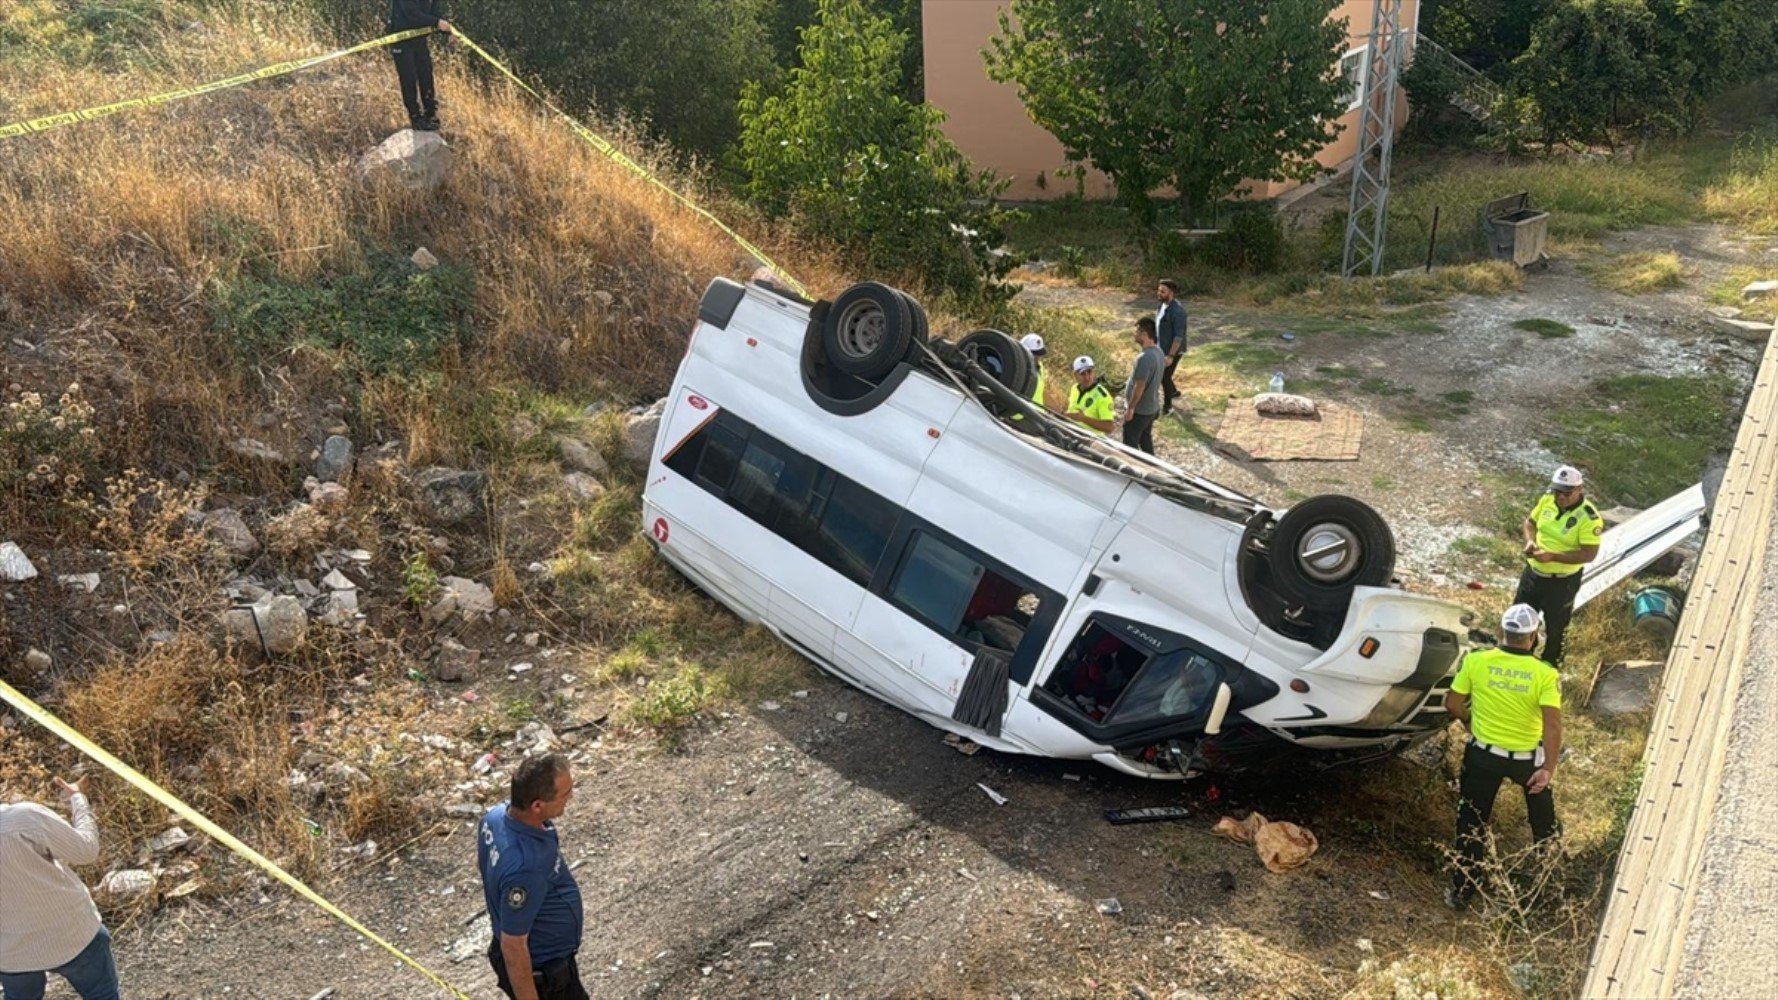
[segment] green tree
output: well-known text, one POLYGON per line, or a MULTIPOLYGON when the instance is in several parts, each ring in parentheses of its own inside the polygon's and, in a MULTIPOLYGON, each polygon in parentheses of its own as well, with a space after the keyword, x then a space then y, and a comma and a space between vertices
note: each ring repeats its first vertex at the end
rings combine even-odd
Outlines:
POLYGON ((1115 180, 1119 199, 1149 226, 1156 218, 1149 192, 1172 185, 1188 220, 1234 192, 1247 180, 1308 180, 1323 170, 1311 157, 1335 136, 1347 86, 1333 72, 1347 43, 1344 25, 1327 20, 1335 0, 1232 0, 1211 4, 1196 0, 1013 0, 986 55, 993 78, 1016 83, 1031 119, 1058 137, 1071 160, 1089 163, 1115 180))
POLYGON ((739 146, 749 200, 772 216, 794 216, 805 228, 850 249, 871 266, 894 272, 917 272, 931 284, 968 297, 995 292, 1012 261, 994 251, 1002 236, 1003 214, 992 201, 1005 185, 986 171, 977 171, 940 130, 944 115, 929 106, 908 101, 897 94, 906 35, 860 0, 820 0, 815 23, 802 31, 798 66, 790 72, 782 93, 768 96, 759 85, 750 85, 740 103, 741 131, 739 146))
POLYGON ((1565 0, 1535 26, 1528 49, 1513 62, 1512 90, 1533 100, 1536 127, 1542 132, 1546 145, 1561 142, 1611 142, 1623 128, 1679 128, 1687 119, 1689 86, 1696 73, 1679 39, 1668 34, 1644 0, 1565 0))

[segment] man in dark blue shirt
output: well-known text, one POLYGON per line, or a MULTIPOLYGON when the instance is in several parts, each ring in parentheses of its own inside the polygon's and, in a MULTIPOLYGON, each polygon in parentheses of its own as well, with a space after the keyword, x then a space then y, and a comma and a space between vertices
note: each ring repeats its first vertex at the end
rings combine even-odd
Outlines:
MULTIPOLYGON (((391 49, 411 127, 416 130, 439 131, 440 125, 437 115, 438 106, 428 36, 421 36, 392 45, 391 49)), ((452 25, 442 15, 442 0, 391 0, 390 11, 385 28, 390 34, 420 28, 431 28, 448 37, 453 31, 452 25)))
POLYGON ((1170 412, 1179 393, 1175 380, 1175 372, 1187 345, 1187 315, 1183 304, 1178 301, 1178 283, 1171 279, 1163 279, 1157 285, 1157 295, 1160 305, 1155 318, 1157 329, 1157 343, 1165 364, 1161 388, 1163 395, 1161 413, 1170 412))
POLYGON ((511 800, 488 811, 479 825, 477 836, 478 866, 493 934, 488 955, 501 990, 514 1000, 589 1000, 575 962, 584 927, 581 893, 563 856, 552 820, 563 814, 574 789, 567 759, 555 753, 522 761, 511 780, 511 800))

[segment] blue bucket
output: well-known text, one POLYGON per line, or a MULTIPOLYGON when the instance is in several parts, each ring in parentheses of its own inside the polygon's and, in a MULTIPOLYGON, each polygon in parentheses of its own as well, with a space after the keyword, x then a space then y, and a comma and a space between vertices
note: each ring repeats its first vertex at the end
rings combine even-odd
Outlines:
POLYGON ((1682 603, 1679 597, 1665 587, 1651 586, 1637 591, 1631 595, 1634 625, 1639 631, 1664 639, 1670 639, 1676 630, 1680 615, 1682 603))

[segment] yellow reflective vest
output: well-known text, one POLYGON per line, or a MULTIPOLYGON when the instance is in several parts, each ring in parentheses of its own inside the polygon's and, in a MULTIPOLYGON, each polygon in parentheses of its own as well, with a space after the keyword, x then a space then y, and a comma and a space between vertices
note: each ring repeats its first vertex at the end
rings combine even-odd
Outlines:
POLYGON ((1091 387, 1083 392, 1077 384, 1070 388, 1067 414, 1071 416, 1078 415, 1094 420, 1115 421, 1114 397, 1105 387, 1103 382, 1095 381, 1091 387))
MULTIPOLYGON (((1566 511, 1561 510, 1551 494, 1545 493, 1538 501, 1528 516, 1535 526, 1535 547, 1554 553, 1565 553, 1600 544, 1604 523, 1591 501, 1583 499, 1580 504, 1566 511)), ((1545 562, 1527 558, 1527 563, 1535 572, 1547 576, 1564 577, 1579 573, 1585 568, 1582 564, 1545 562)))

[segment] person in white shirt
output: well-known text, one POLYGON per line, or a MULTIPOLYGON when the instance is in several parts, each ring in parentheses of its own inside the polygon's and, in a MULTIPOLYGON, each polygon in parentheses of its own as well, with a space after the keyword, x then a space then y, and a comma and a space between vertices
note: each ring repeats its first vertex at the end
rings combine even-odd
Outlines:
POLYGON ((35 803, 0 804, 0 991, 6 1000, 43 1000, 49 972, 66 979, 83 1000, 118 1000, 120 986, 108 933, 84 883, 68 866, 91 865, 99 859, 100 841, 97 823, 85 793, 84 776, 71 785, 57 778, 56 787, 73 818, 72 826, 49 809, 35 803))

